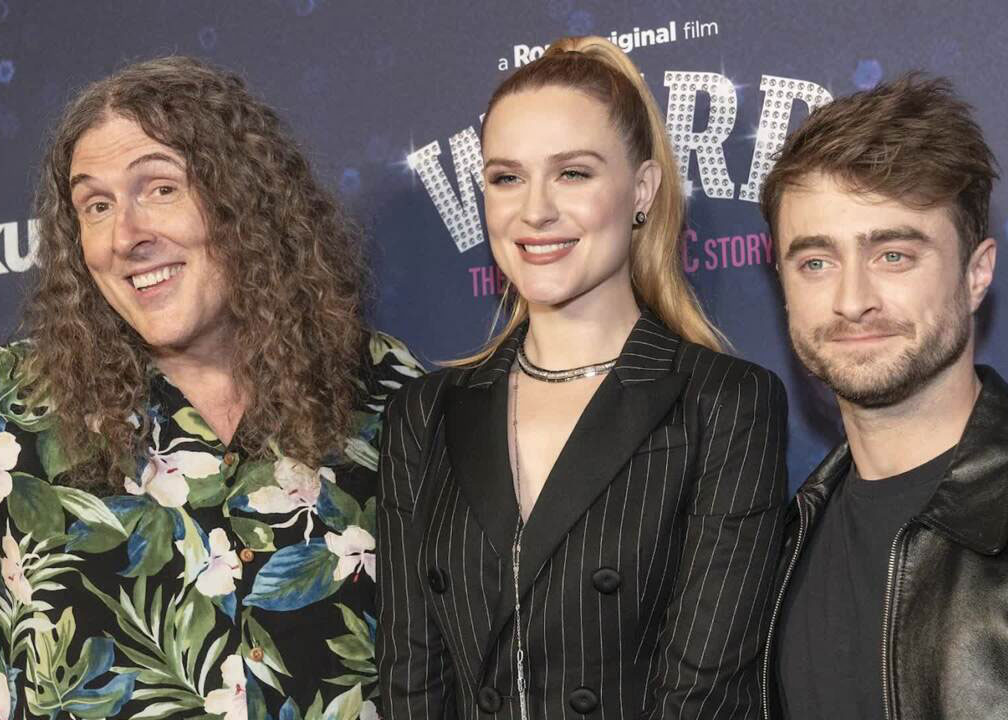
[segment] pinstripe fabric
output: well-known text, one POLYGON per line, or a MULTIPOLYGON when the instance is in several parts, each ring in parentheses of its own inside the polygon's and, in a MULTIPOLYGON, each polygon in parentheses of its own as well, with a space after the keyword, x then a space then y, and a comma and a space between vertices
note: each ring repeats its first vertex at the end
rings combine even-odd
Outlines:
MULTIPOLYGON (((760 715, 757 658, 763 637, 786 492, 785 456, 786 400, 782 384, 772 373, 752 364, 679 340, 646 311, 631 333, 616 365, 587 407, 553 469, 525 527, 520 577, 522 632, 530 670, 530 714, 536 718, 581 718, 570 701, 576 690, 598 702, 587 714, 599 718, 756 718, 760 715), (618 572, 619 587, 610 593, 600 591, 599 568, 618 572)), ((480 368, 440 371, 410 383, 389 403, 381 462, 378 514, 379 617, 377 643, 379 677, 385 720, 497 717, 518 720, 514 652, 514 591, 509 549, 518 517, 506 449, 506 379, 521 333, 516 334, 480 368), (492 688, 502 699, 495 713, 480 697, 481 688, 492 688)))

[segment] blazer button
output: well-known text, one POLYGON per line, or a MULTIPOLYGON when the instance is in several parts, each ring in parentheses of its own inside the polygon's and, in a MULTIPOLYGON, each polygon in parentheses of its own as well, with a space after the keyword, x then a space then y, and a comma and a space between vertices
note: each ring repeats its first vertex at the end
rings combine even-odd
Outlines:
POLYGON ((621 585, 622 579, 620 573, 616 570, 610 567, 602 567, 595 571, 592 576, 592 581, 595 588, 598 592, 605 594, 611 594, 617 591, 621 585))
POLYGON ((481 710, 487 713, 495 713, 501 708, 502 700, 500 693, 494 688, 489 686, 485 686, 479 689, 477 696, 477 703, 481 710))
POLYGON ((431 568, 428 573, 428 579, 430 587, 435 593, 442 594, 447 590, 448 584, 448 575, 446 571, 436 566, 431 568))
POLYGON ((582 715, 590 713, 596 709, 598 705, 598 696, 594 691, 586 687, 580 687, 569 693, 569 704, 574 711, 582 715))

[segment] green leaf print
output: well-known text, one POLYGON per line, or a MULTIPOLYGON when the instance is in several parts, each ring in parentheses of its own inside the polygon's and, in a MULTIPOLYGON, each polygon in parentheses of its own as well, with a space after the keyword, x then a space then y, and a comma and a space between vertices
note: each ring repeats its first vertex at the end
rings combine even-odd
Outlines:
POLYGON ((22 533, 31 535, 35 538, 40 539, 63 535, 65 528, 65 518, 58 496, 50 484, 25 473, 13 472, 13 489, 8 499, 9 513, 15 524, 22 533))
POLYGON ((68 486, 55 486, 54 489, 60 502, 66 511, 75 516, 92 528, 106 528, 121 537, 121 541, 127 539, 128 533, 114 513, 99 498, 84 491, 68 486))
POLYGON ((232 529, 245 546, 255 551, 264 551, 271 552, 275 550, 273 528, 266 523, 253 519, 234 516, 231 520, 232 529))
POLYGON ((55 716, 61 711, 84 719, 114 717, 133 694, 136 673, 120 674, 99 687, 86 687, 92 681, 110 671, 114 656, 113 640, 107 638, 87 638, 82 645, 79 659, 70 666, 67 652, 76 631, 72 610, 67 607, 57 624, 53 625, 39 615, 27 672, 29 680, 25 687, 27 703, 32 714, 55 716))
POLYGON ((357 685, 333 699, 326 708, 323 714, 323 720, 356 720, 359 716, 361 708, 363 704, 363 698, 360 685, 357 685))
POLYGON ((320 692, 317 692, 313 702, 304 715, 304 720, 322 720, 324 707, 323 699, 320 692))
POLYGON ((362 511, 360 505, 356 499, 333 482, 325 480, 321 484, 320 493, 316 507, 316 511, 324 524, 332 530, 341 533, 350 525, 357 524, 362 511))
POLYGON ((183 431, 191 435, 195 435, 210 443, 215 443, 220 441, 214 432, 197 411, 191 406, 181 408, 171 417, 183 431))
POLYGON ((39 458, 47 477, 51 481, 67 470, 73 465, 59 440, 55 428, 41 432, 37 434, 36 447, 39 458))
POLYGON ((222 473, 217 473, 201 478, 194 478, 184 477, 189 486, 188 501, 189 506, 193 508, 213 507, 219 505, 227 496, 230 490, 225 483, 222 473))
MULTIPOLYGON (((176 711, 182 708, 202 708, 207 690, 206 683, 226 644, 226 634, 211 640, 204 628, 206 623, 200 619, 205 611, 197 606, 187 609, 187 601, 179 602, 178 595, 162 599, 161 587, 156 589, 148 602, 146 577, 137 577, 131 596, 121 587, 118 600, 101 591, 83 575, 82 585, 112 611, 125 636, 117 640, 116 647, 134 665, 115 668, 116 672, 134 672, 142 685, 149 686, 135 692, 136 699, 161 701, 148 706, 136 717, 171 717, 171 712, 165 711, 166 703, 176 705, 176 711), (201 657, 202 661, 198 681, 195 676, 195 666, 201 657)), ((191 602, 199 603, 200 599, 192 598, 191 602)))
POLYGON ((352 634, 346 634, 327 641, 329 648, 339 657, 354 660, 363 660, 373 658, 374 654, 374 647, 371 643, 364 641, 352 634))
POLYGON ((23 370, 31 345, 26 342, 18 342, 0 348, 0 417, 12 422, 29 432, 39 432, 53 426, 53 417, 47 408, 29 407, 21 390, 27 379, 23 370))
POLYGON ((265 629, 252 615, 252 610, 248 608, 242 612, 242 622, 245 636, 249 645, 253 647, 260 647, 263 651, 263 662, 278 672, 290 677, 290 673, 285 664, 274 641, 265 629))
POLYGON ((148 503, 128 542, 127 553, 131 564, 120 573, 127 577, 149 576, 158 573, 173 556, 174 548, 172 543, 175 524, 174 516, 171 511, 154 503, 148 503))

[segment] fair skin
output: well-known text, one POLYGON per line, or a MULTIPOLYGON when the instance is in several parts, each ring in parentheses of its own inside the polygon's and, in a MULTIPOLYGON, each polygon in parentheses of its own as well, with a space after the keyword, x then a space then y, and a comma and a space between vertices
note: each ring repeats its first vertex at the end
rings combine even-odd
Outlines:
POLYGON ((886 197, 855 192, 831 176, 815 172, 783 193, 777 225, 780 277, 786 298, 791 336, 800 358, 814 373, 827 380, 835 390, 854 462, 860 475, 867 480, 892 477, 923 464, 958 443, 981 387, 973 365, 975 339, 972 318, 992 282, 996 256, 995 240, 987 238, 971 253, 964 274, 959 235, 948 207, 917 209, 886 197))
MULTIPOLYGON (((651 159, 638 166, 631 161, 626 142, 610 120, 606 106, 590 96, 568 88, 550 87, 504 96, 485 120, 483 134, 486 185, 485 204, 488 231, 495 260, 529 306, 529 329, 525 341, 526 354, 534 364, 547 369, 562 369, 603 362, 617 357, 640 312, 635 300, 630 275, 630 246, 634 213, 649 209, 662 178, 659 166, 651 159)), ((511 379, 518 382, 518 457, 511 460, 521 474, 521 511, 528 516, 565 442, 604 376, 553 384, 541 382, 520 374, 511 379)))
POLYGON ((156 365, 185 395, 225 444, 233 435, 245 406, 226 359, 230 328, 227 320, 222 272, 208 252, 206 223, 199 198, 189 185, 184 159, 174 150, 149 137, 135 121, 113 115, 86 132, 77 140, 71 160, 71 197, 78 216, 84 260, 105 301, 146 341, 156 365))

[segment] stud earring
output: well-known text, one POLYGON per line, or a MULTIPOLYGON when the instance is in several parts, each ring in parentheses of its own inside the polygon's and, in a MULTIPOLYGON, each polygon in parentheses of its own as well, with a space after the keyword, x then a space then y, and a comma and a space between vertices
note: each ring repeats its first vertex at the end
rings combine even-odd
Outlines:
POLYGON ((647 216, 644 211, 637 211, 634 217, 634 224, 637 226, 641 226, 646 222, 647 216))

